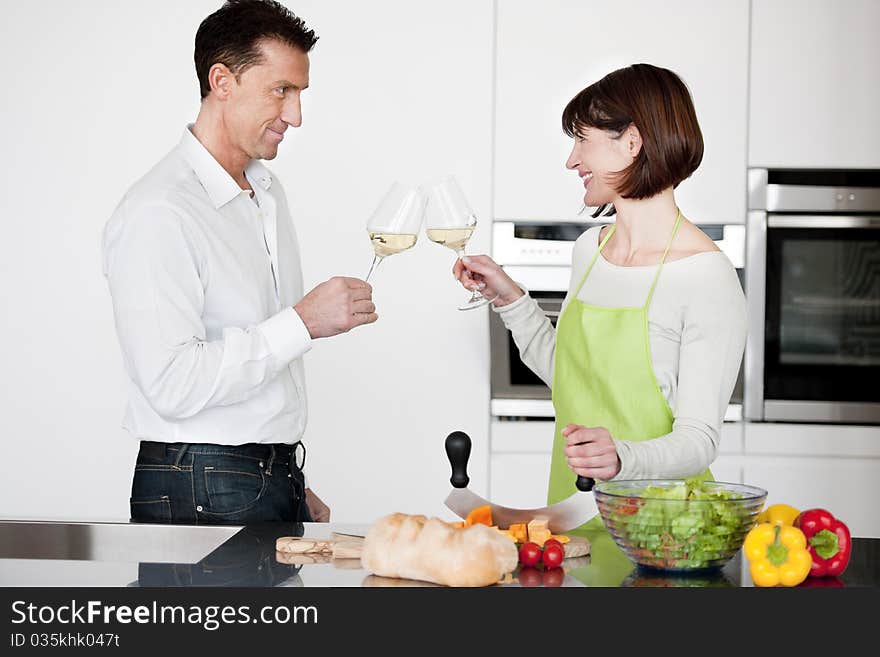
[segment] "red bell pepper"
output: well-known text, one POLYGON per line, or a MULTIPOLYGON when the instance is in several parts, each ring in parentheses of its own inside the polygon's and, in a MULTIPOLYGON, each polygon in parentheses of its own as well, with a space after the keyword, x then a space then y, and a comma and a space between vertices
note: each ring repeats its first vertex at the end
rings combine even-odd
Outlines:
POLYGON ((794 526, 800 528, 807 540, 807 548, 812 558, 812 564, 809 577, 837 576, 844 572, 849 562, 851 554, 851 536, 848 527, 840 520, 836 518, 827 510, 820 508, 813 508, 801 512, 794 521, 794 526))

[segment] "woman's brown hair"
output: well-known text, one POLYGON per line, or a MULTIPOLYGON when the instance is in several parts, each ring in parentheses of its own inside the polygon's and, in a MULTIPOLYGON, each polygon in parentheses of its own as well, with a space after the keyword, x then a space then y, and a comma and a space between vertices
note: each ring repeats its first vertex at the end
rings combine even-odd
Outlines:
MULTIPOLYGON (((579 92, 565 107, 562 117, 562 128, 569 137, 575 137, 586 127, 599 128, 620 135, 632 124, 637 128, 642 138, 642 147, 634 162, 616 176, 615 185, 620 197, 639 199, 652 197, 670 186, 675 187, 697 169, 702 159, 704 147, 703 140, 690 93, 684 82, 673 71, 648 64, 640 63, 616 70, 579 92)), ((608 206, 601 206, 593 216, 598 216, 608 206)))

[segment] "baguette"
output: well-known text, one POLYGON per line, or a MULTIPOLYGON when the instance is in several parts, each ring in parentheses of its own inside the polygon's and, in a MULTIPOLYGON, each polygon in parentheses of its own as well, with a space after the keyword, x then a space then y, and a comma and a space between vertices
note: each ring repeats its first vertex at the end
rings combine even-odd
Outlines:
POLYGON ((377 576, 419 580, 452 587, 485 586, 498 583, 504 575, 515 570, 518 562, 518 553, 515 544, 495 529, 481 524, 459 529, 437 518, 396 513, 381 518, 372 525, 364 541, 362 560, 364 568, 377 576))

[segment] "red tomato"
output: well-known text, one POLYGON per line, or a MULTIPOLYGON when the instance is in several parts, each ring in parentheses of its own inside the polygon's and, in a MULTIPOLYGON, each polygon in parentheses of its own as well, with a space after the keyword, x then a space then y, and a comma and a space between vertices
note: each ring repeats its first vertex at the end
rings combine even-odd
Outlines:
POLYGON ((553 567, 551 568, 545 568, 542 577, 542 582, 544 587, 560 587, 564 581, 565 571, 559 567, 553 567))
POLYGON ((526 542, 519 548, 519 561, 526 566, 535 566, 541 559, 541 549, 535 542, 526 542))
POLYGON ((545 548, 551 545, 555 545, 558 546, 564 550, 564 547, 562 543, 556 539, 548 539, 544 544, 544 548, 545 548))
POLYGON ((564 552, 563 547, 552 545, 544 548, 542 560, 545 566, 549 568, 553 568, 561 565, 564 559, 564 552))
POLYGON ((617 512, 622 515, 632 515, 638 512, 643 503, 639 498, 627 498, 625 504, 618 507, 617 512))
POLYGON ((540 570, 530 566, 520 568, 518 576, 518 581, 522 587, 537 587, 541 586, 542 580, 542 575, 540 570))

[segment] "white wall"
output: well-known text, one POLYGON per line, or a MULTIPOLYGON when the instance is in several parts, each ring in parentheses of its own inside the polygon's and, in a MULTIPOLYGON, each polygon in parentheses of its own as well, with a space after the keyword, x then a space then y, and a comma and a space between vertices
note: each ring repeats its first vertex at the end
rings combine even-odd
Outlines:
MULTIPOLYGON (((0 241, 0 290, 5 308, 0 344, 4 388, 0 403, 0 518, 126 519, 136 442, 120 428, 124 404, 123 373, 100 256, 101 229, 126 188, 175 145, 185 124, 196 117, 199 93, 192 62, 193 38, 200 20, 221 5, 220 0, 155 0, 149 3, 114 0, 51 0, 39 3, 5 3, 0 28, 0 57, 5 63, 0 138, 3 148, 0 195, 3 237, 0 241)), ((309 287, 335 274, 364 277, 372 258, 363 223, 375 202, 394 177, 416 181, 446 173, 457 174, 483 222, 472 241, 474 251, 488 252, 491 216, 492 0, 445 0, 441 3, 394 0, 299 0, 289 3, 321 36, 312 56, 311 86, 304 102, 304 122, 270 165, 287 189, 302 242, 305 277, 309 287)), ((390 510, 446 515, 441 503, 449 487, 443 440, 451 429, 464 429, 476 440, 471 473, 475 487, 485 490, 488 434, 488 310, 460 313, 454 308, 466 295, 451 278, 452 253, 422 239, 413 250, 385 261, 373 280, 380 322, 349 335, 320 342, 306 357, 311 417, 307 432, 308 470, 313 488, 332 506, 334 520, 365 523, 390 510)))

